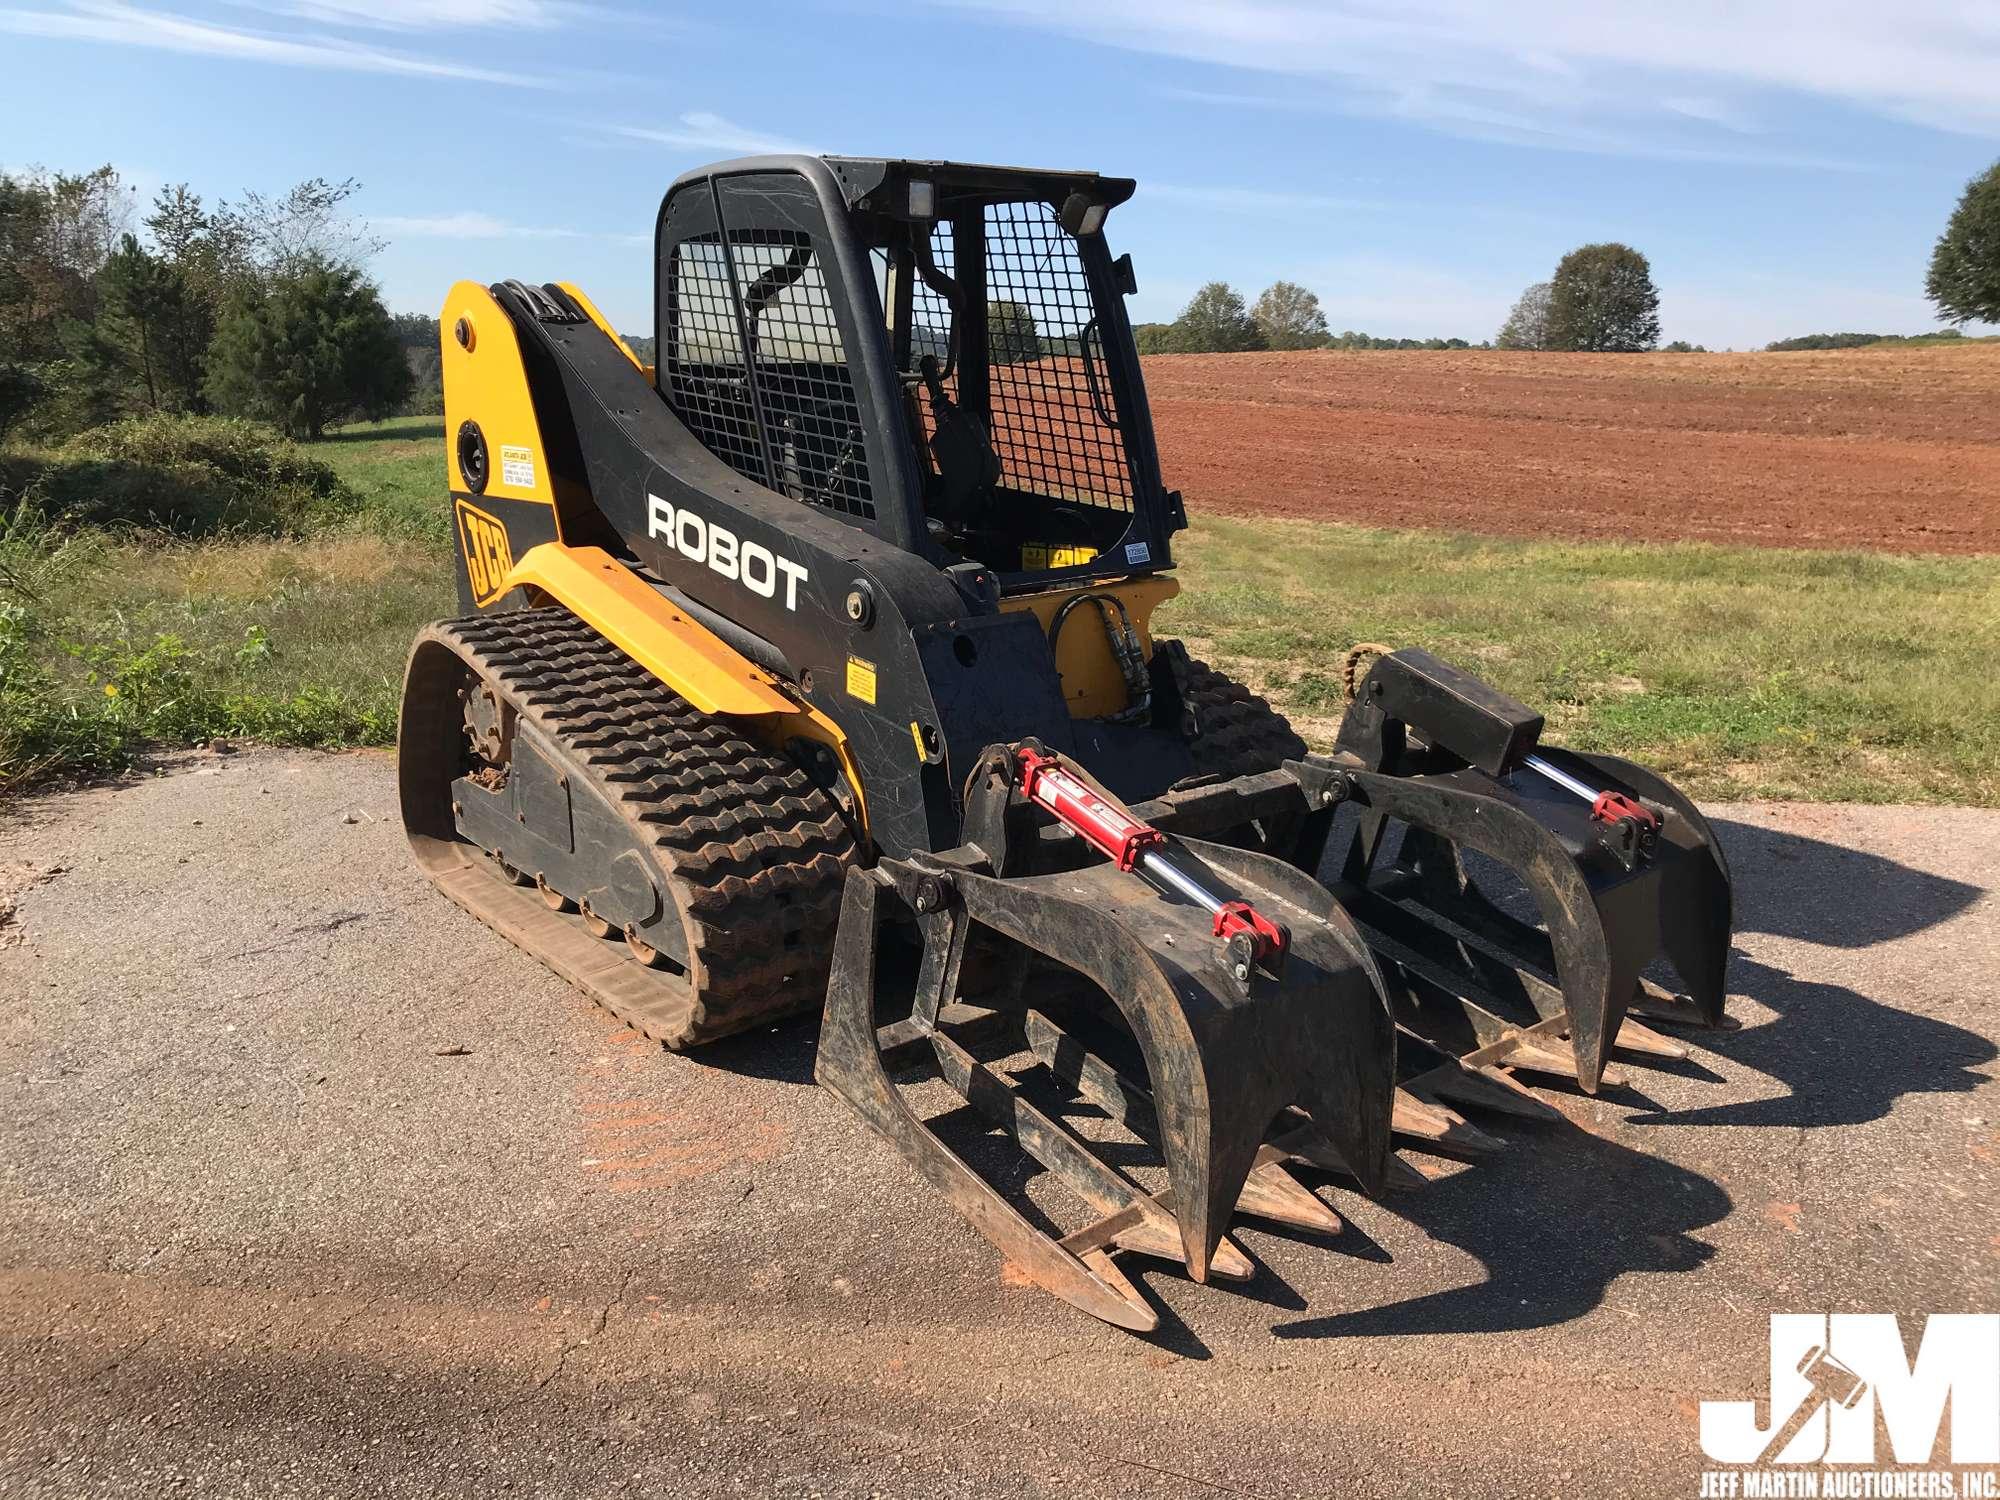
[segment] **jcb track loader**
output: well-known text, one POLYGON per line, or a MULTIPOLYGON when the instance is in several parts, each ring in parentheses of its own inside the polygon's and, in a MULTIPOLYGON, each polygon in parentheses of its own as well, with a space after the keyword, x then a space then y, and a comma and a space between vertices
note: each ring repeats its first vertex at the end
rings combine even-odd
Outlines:
POLYGON ((816 1071, 1010 1260, 1055 1294, 1118 1326, 1151 1329, 1157 1314, 1112 1258, 1123 1250, 1182 1262, 1196 1281, 1253 1272, 1225 1231, 1237 1212, 1325 1231, 1339 1221, 1289 1170, 1300 1163, 1345 1174, 1371 1193, 1408 1174, 1394 1142, 1468 1153, 1496 1144, 1452 1106, 1549 1115, 1519 1075, 1545 1071, 1596 1091, 1615 1047, 1678 1054, 1628 1012, 1719 1025, 1732 918, 1729 873, 1702 814, 1662 778, 1629 763, 1540 744, 1541 717, 1418 649, 1382 653, 1358 681, 1332 753, 1314 756, 1269 705, 1150 630, 1171 578, 1182 500, 1164 486, 1124 299, 1135 277, 1102 232, 1130 179, 948 163, 783 156, 735 160, 680 177, 660 206, 655 257, 657 367, 643 367, 576 286, 459 283, 443 307, 443 361, 462 617, 424 630, 408 663, 400 742, 401 807, 418 861, 448 895, 652 1039, 683 1049, 800 1011, 824 1009, 816 1071), (1020 1143, 1086 1211, 1072 1233, 979 1175, 909 1102, 919 1063, 1020 1143), (1512 897, 1476 885, 1468 855, 1519 880, 1512 897), (1641 977, 1663 956, 1685 996, 1641 977))

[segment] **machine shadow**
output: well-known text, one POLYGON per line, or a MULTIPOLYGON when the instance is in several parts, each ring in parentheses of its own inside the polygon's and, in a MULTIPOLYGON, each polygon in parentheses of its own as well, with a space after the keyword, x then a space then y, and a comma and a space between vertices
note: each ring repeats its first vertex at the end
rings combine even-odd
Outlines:
POLYGON ((1479 1261, 1484 1280, 1392 1304, 1273 1325, 1274 1336, 1292 1339, 1401 1334, 1455 1334, 1517 1331, 1568 1322, 1595 1309, 1612 1280, 1631 1271, 1682 1272, 1694 1270, 1714 1253, 1692 1233, 1727 1216, 1733 1201, 1720 1186, 1700 1174, 1572 1125, 1513 1132, 1512 1148, 1426 1188, 1393 1194, 1379 1206, 1414 1225, 1432 1240, 1461 1249, 1479 1261))
MULTIPOLYGON (((1567 1322, 1596 1308, 1612 1280, 1628 1271, 1693 1271, 1713 1253, 1693 1233, 1726 1217, 1733 1204, 1723 1188, 1697 1172, 1574 1126, 1510 1132, 1516 1147, 1420 1192, 1395 1196, 1382 1205, 1435 1239, 1468 1252, 1484 1267, 1485 1280, 1409 1301, 1277 1325, 1278 1337, 1510 1331, 1567 1322)), ((1732 1032, 1688 1033, 1693 1044, 1784 1084, 1783 1096, 1673 1111, 1654 1105, 1643 1086, 1654 1065, 1634 1068, 1631 1085, 1603 1097, 1642 1108, 1627 1124, 1823 1128, 1879 1119, 1908 1093, 1967 1092, 1990 1080, 1974 1070, 2000 1056, 1994 1040, 1955 1025, 1881 1003, 1843 985, 1803 979, 1736 949, 1729 989, 1777 1013, 1775 1021, 1732 1032)), ((1984 893, 1980 887, 1803 835, 1730 820, 1716 821, 1739 897, 1738 930, 1852 950, 1894 941, 1948 922, 1984 893)), ((1709 1077, 1697 1059, 1657 1071, 1709 1077)))
POLYGON ((1729 861, 1737 898, 1737 930, 1797 939, 1828 947, 1863 948, 1916 934, 1958 915, 1986 892, 1979 886, 1912 868, 1874 854, 1782 830, 1722 818, 1711 820, 1729 861))
MULTIPOLYGON (((1632 1124, 1719 1125, 1814 1128, 1862 1123, 1880 1118, 1909 1093, 1967 1093, 1989 1080, 1974 1070, 2000 1056, 1993 1039, 1947 1022, 1879 1002, 1843 985, 1799 978, 1781 967, 1747 956, 1739 946, 1731 958, 1730 990, 1776 1012, 1777 1020, 1728 1033, 1693 1033, 1688 1040, 1785 1085, 1783 1096, 1641 1115, 1632 1124)), ((1716 825, 1732 867, 1738 899, 1738 929, 1844 949, 1866 948, 1917 934, 1954 918, 1985 893, 1979 886, 1910 868, 1879 856, 1781 830, 1721 819, 1716 825)))

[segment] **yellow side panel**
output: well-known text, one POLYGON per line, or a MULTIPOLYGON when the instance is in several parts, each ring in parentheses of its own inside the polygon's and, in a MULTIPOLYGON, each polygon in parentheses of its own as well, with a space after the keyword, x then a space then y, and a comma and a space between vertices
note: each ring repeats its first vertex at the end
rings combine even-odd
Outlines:
POLYGON ((602 549, 546 543, 530 549, 512 565, 500 592, 519 586, 562 605, 703 713, 770 721, 770 740, 800 736, 828 745, 836 754, 857 797, 856 818, 866 830, 865 791, 844 734, 832 720, 792 697, 780 680, 756 665, 680 610, 602 549))
MULTIPOLYGON (((1070 611, 1056 648, 1056 662, 1066 703, 1072 718, 1100 717, 1126 709, 1129 696, 1096 605, 1085 603, 1070 611)), ((1115 594, 1127 608, 1148 658, 1151 653, 1150 617, 1157 606, 1181 592, 1177 579, 1155 575, 1126 582, 1058 590, 1004 598, 1002 610, 1034 612, 1046 633, 1057 611, 1071 598, 1086 592, 1115 594)))
POLYGON ((573 283, 558 281, 557 285, 570 295, 587 314, 600 330, 604 332, 633 363, 648 375, 650 381, 652 373, 650 368, 642 364, 620 335, 616 332, 590 299, 573 283))
POLYGON ((512 321, 483 285, 463 280, 451 287, 440 316, 448 479, 453 491, 470 492, 459 465, 456 437, 464 421, 476 421, 487 442, 489 475, 484 495, 553 505, 555 496, 548 475, 547 459, 512 321), (470 347, 461 344, 455 332, 461 318, 466 322, 470 347))

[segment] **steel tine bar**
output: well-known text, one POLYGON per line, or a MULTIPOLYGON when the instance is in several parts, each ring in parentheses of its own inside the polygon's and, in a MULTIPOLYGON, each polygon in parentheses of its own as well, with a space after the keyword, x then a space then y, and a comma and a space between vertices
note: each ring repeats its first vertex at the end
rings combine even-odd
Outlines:
MULTIPOLYGON (((1150 1144, 1157 1142, 1158 1123, 1149 1091, 1088 1050, 1040 1011, 1028 1011, 1025 1022, 1028 1047, 1057 1077, 1150 1144)), ((1267 1148, 1261 1150, 1237 1201, 1237 1211, 1335 1235, 1342 1227, 1337 1215, 1281 1168, 1282 1155, 1267 1148)))
POLYGON ((1678 1061, 1687 1059, 1691 1054, 1688 1047, 1628 1017, 1622 1023, 1616 1038, 1616 1047, 1644 1056, 1678 1061))
POLYGON ((1159 1126, 1150 1091, 1128 1078, 1108 1062, 1097 1056, 1042 1012, 1030 1009, 1023 1018, 1027 1048, 1060 1080, 1070 1086, 1146 1142, 1158 1145, 1159 1126))
MULTIPOLYGON (((1500 909, 1470 884, 1464 905, 1439 906, 1418 893, 1427 887, 1416 872, 1401 871, 1372 885, 1368 892, 1420 921, 1442 927, 1446 937, 1507 968, 1521 985, 1523 995, 1543 1018, 1564 1012, 1561 990, 1546 977, 1554 972, 1553 951, 1545 932, 1500 909)), ((1642 977, 1630 1004, 1650 1018, 1706 1027, 1712 1024, 1696 1002, 1642 977)), ((1645 1054, 1682 1059, 1689 1054, 1669 1039, 1650 1032, 1630 1041, 1622 1029, 1617 1044, 1645 1054)))
POLYGON ((983 1044, 992 1038, 1019 1033, 1019 1016, 983 1006, 955 1002, 943 1006, 933 1025, 914 1016, 877 1027, 877 1045, 884 1068, 892 1073, 920 1062, 929 1067, 932 1055, 928 1040, 935 1029, 948 1028, 962 1044, 983 1044))
MULTIPOLYGON (((1458 1007, 1468 1028, 1482 1046, 1520 1028, 1490 1007, 1501 1000, 1468 974, 1427 955, 1414 945, 1431 931, 1427 925, 1398 907, 1367 893, 1344 889, 1338 894, 1378 957, 1386 959, 1458 1007)), ((1420 1014, 1398 1016, 1399 1021, 1422 1034, 1425 1028, 1420 1014)))
POLYGON ((1421 1141, 1428 1147, 1477 1155, 1491 1154, 1505 1149, 1505 1142, 1479 1129, 1435 1100, 1424 1100, 1403 1086, 1397 1090, 1392 1110, 1392 1129, 1399 1134, 1421 1141))
MULTIPOLYGON (((1083 1201, 1102 1215, 1115 1216, 1137 1208, 1141 1220, 1120 1237, 1123 1246, 1185 1264, 1178 1224, 1165 1200, 1150 1195, 1091 1152, 1085 1143, 1026 1099, 995 1072, 941 1033, 931 1039, 944 1080, 997 1124, 1083 1201)), ((1247 1279, 1255 1270, 1247 1258, 1225 1238, 1217 1247, 1209 1269, 1229 1279, 1247 1279)))
MULTIPOLYGON (((1549 1041, 1566 1041, 1566 1016, 1557 1016, 1529 1027, 1516 1030, 1460 1058, 1460 1065, 1468 1069, 1495 1067, 1526 1070, 1558 1077, 1577 1078, 1579 1065, 1573 1051, 1543 1045, 1549 1041)), ((1623 1086, 1629 1079, 1623 1068, 1608 1065, 1601 1071, 1600 1082, 1605 1086, 1623 1086)))
POLYGON ((1468 1071, 1455 1061, 1448 1061, 1407 1081, 1402 1087, 1422 1101, 1446 1100, 1530 1120, 1550 1122, 1562 1119, 1560 1112, 1534 1095, 1528 1087, 1499 1069, 1468 1071))
MULTIPOLYGON (((1337 1149, 1308 1120, 1294 1128, 1282 1131, 1270 1142, 1271 1147, 1283 1155, 1319 1169, 1352 1178, 1356 1175, 1337 1149)), ((1430 1180, 1392 1152, 1389 1157, 1384 1186, 1394 1189, 1411 1189, 1426 1187, 1430 1180)))
POLYGON ((1325 1234, 1340 1234, 1343 1226, 1339 1216, 1283 1168, 1285 1154, 1268 1145, 1261 1150, 1238 1201, 1238 1212, 1325 1234))

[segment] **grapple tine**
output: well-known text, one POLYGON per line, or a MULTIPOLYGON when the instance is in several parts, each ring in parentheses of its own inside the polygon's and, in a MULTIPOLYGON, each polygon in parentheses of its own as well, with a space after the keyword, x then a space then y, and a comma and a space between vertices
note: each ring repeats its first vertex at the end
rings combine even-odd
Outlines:
POLYGON ((1168 901, 1105 864, 1060 874, 1004 878, 958 875, 957 888, 973 919, 1086 975, 1117 1005, 1144 1058, 1163 1156, 1191 1273, 1200 1279, 1239 1199, 1271 1122, 1286 1105, 1301 1105, 1371 1190, 1379 1189, 1387 1168, 1394 1059, 1393 1029, 1367 949, 1325 890, 1281 861, 1188 839, 1185 851, 1230 886, 1278 903, 1293 926, 1282 978, 1255 969, 1241 986, 1231 978, 1204 911, 1168 901))
POLYGON ((817 1080, 849 1103, 1010 1262, 1024 1270, 1040 1286, 1099 1319, 1133 1331, 1149 1332, 1158 1327, 1158 1315, 1121 1274, 1099 1274, 1108 1261, 1103 1255, 1081 1258, 1044 1234, 943 1144, 905 1103, 881 1062, 874 1016, 879 933, 888 881, 880 872, 853 868, 848 872, 815 1071, 817 1080))
POLYGON ((1629 761, 1603 754, 1575 752, 1576 758, 1670 810, 1659 837, 1681 851, 1682 857, 1665 877, 1660 905, 1660 947, 1679 975, 1705 1026, 1722 1025, 1727 989, 1726 974, 1733 928, 1733 887, 1724 852, 1707 819, 1689 798, 1659 774, 1629 761))
MULTIPOLYGON (((1353 694, 1331 757, 1287 762, 1313 808, 1350 804, 1359 818, 1335 887, 1393 970, 1399 1021, 1442 1050, 1495 1063, 1493 1029, 1521 1002, 1567 1035, 1579 1086, 1595 1093, 1630 1008, 1721 1025, 1732 912, 1728 869, 1705 818, 1664 778, 1626 761, 1541 746, 1542 716, 1424 651, 1383 654, 1353 694), (1466 873, 1465 851, 1496 861, 1524 885, 1543 919, 1539 929, 1490 901, 1466 873), (1684 1004, 1642 983, 1642 971, 1658 955, 1671 960, 1692 994, 1684 1004), (1404 830, 1391 870, 1378 870, 1390 822, 1404 830), (1414 936, 1392 906, 1419 920, 1414 936)), ((1322 810, 1311 825, 1320 838, 1303 855, 1317 860, 1333 815, 1322 810)))

